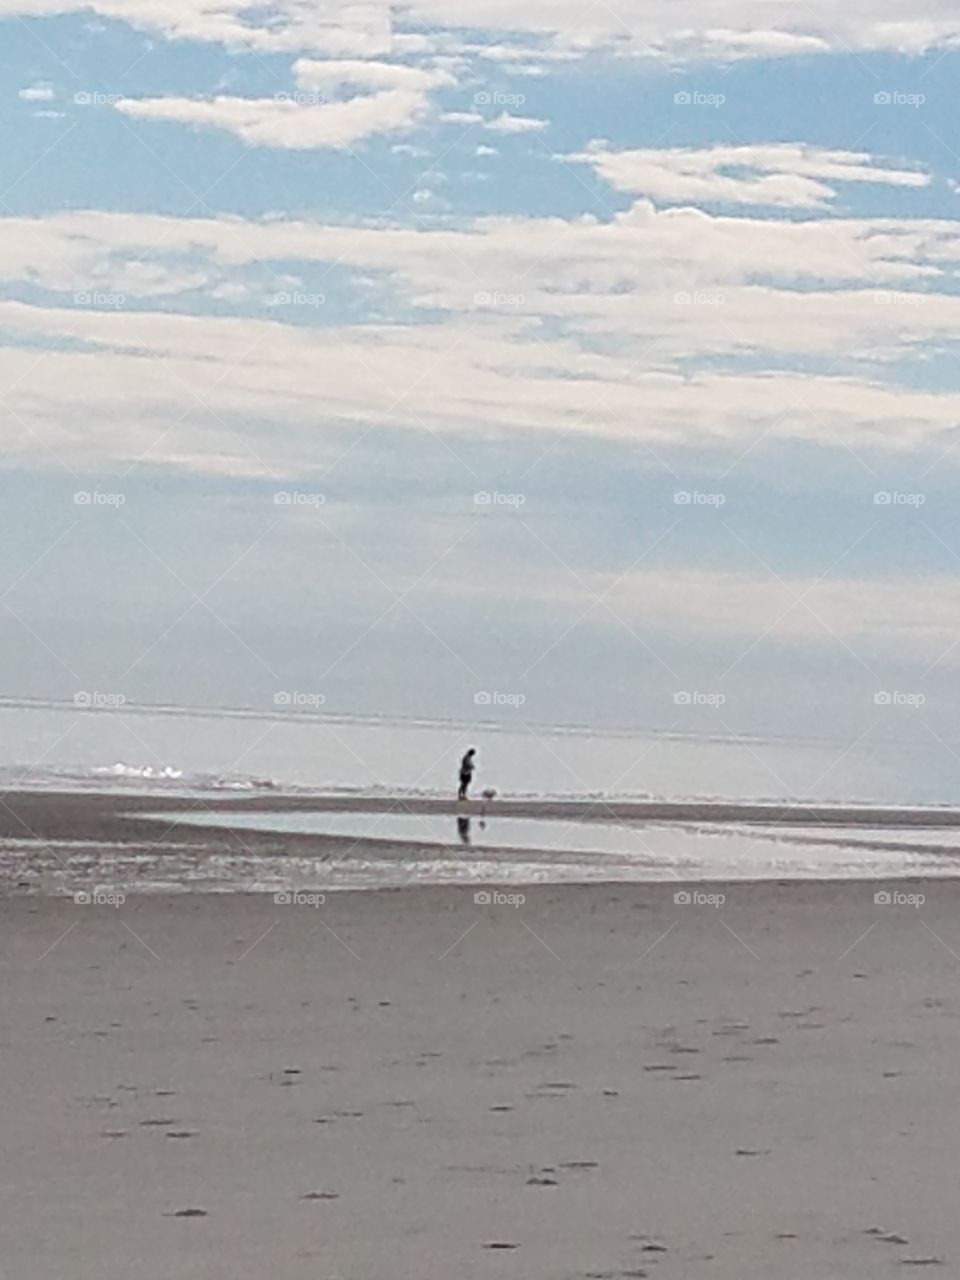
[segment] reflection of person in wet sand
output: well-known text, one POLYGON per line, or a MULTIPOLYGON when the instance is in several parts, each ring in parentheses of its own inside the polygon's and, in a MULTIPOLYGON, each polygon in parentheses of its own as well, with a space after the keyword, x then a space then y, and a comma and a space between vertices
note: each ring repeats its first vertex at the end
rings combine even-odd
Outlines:
POLYGON ((457 818, 457 828, 459 837, 462 843, 469 845, 471 842, 470 829, 470 817, 461 816, 457 818))
POLYGON ((458 800, 467 800, 467 793, 472 781, 475 764, 476 749, 471 747, 464 755, 460 763, 458 800))

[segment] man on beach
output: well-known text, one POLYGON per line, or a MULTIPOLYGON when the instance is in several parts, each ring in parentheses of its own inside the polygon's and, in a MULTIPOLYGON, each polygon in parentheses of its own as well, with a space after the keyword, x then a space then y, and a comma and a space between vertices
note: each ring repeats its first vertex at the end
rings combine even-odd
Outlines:
POLYGON ((460 763, 458 800, 466 800, 469 787, 471 783, 475 765, 476 749, 471 747, 464 755, 460 763))

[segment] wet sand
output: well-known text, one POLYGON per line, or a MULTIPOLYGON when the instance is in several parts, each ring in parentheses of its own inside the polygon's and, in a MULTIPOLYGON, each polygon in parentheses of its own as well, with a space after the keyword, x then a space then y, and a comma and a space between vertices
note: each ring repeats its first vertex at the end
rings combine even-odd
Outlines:
POLYGON ((322 906, 276 904, 267 896, 132 896, 119 908, 27 895, 0 897, 0 1018, 3 1274, 58 1280, 206 1280, 211 1276, 324 1280, 556 1280, 647 1276, 688 1280, 799 1280, 958 1273, 960 1250, 954 1179, 960 1131, 955 1082, 960 1040, 960 883, 928 880, 889 885, 889 893, 926 895, 922 906, 875 904, 872 883, 700 885, 727 898, 721 906, 678 904, 669 885, 530 888, 522 905, 475 902, 472 890, 426 889, 329 895, 322 906))

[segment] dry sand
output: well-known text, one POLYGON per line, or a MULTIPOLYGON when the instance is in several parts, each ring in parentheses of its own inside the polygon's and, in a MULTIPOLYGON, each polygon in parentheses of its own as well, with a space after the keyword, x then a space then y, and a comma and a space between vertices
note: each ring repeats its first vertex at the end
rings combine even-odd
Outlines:
POLYGON ((475 904, 472 890, 428 889, 330 895, 319 909, 247 896, 134 896, 119 908, 30 896, 0 898, 0 1127, 4 1140, 0 1274, 13 1280, 210 1280, 452 1280, 656 1277, 660 1280, 800 1280, 960 1273, 960 1219, 954 1209, 960 1118, 955 1081, 960 1051, 960 883, 928 880, 889 888, 927 895, 923 907, 874 904, 875 884, 700 885, 727 898, 722 907, 675 905, 672 886, 528 888, 523 906, 475 904))

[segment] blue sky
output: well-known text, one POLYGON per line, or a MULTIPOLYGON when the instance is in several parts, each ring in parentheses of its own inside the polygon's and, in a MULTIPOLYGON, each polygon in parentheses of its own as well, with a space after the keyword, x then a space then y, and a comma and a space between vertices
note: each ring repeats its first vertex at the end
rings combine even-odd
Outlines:
MULTIPOLYGON (((842 11, 732 0, 719 20, 709 0, 604 5, 466 0, 451 14, 437 3, 245 7, 240 4, 0 0, 0 416, 5 432, 4 632, 7 693, 69 698, 78 689, 116 690, 130 699, 269 706, 282 689, 322 691, 327 708, 470 718, 477 690, 522 691, 530 720, 720 730, 715 704, 677 708, 677 690, 724 692, 723 729, 890 733, 877 690, 924 691, 924 724, 946 734, 956 719, 952 689, 960 648, 957 521, 960 159, 953 148, 960 22, 948 4, 855 0, 842 11)), ((923 736, 916 713, 892 730, 923 736)))

